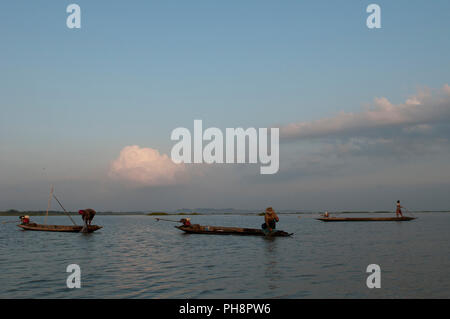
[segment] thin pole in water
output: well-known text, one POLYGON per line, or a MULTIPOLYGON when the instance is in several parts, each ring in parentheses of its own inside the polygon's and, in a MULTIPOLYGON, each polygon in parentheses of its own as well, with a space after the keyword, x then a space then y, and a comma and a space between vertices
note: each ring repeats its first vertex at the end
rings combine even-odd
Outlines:
POLYGON ((414 217, 414 214, 409 211, 406 207, 402 207, 405 208, 406 212, 412 216, 414 217))
POLYGON ((165 219, 159 218, 155 218, 158 222, 159 220, 172 222, 179 223, 179 221, 165 219))
POLYGON ((45 219, 44 224, 47 225, 47 220, 49 211, 51 204, 51 200, 53 195, 54 189, 53 185, 51 185, 51 189, 48 201, 48 205, 46 213, 46 215, 45 219))
POLYGON ((6 221, 2 222, 2 224, 13 223, 17 223, 17 221, 6 221))
POLYGON ((65 209, 57 198, 56 195, 53 194, 53 196, 58 203, 70 219, 75 226, 78 226, 75 222, 71 217, 70 215, 65 209))

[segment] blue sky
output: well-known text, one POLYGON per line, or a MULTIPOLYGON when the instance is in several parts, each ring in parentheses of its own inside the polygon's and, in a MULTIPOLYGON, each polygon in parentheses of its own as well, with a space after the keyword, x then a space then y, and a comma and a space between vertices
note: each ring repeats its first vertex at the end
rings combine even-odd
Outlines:
MULTIPOLYGON (((42 209, 46 204, 46 194, 50 181, 58 185, 72 210, 83 204, 100 209, 170 209, 180 207, 229 207, 256 208, 271 203, 281 208, 312 209, 372 209, 389 208, 396 197, 410 199, 418 209, 450 208, 444 192, 450 188, 438 178, 426 182, 410 181, 398 186, 389 179, 392 164, 381 159, 365 168, 363 160, 353 158, 321 165, 319 171, 325 171, 334 165, 346 167, 330 186, 319 183, 322 176, 306 164, 300 168, 294 163, 299 154, 310 153, 315 147, 300 141, 285 147, 280 161, 294 171, 285 171, 279 176, 252 178, 257 169, 221 168, 198 179, 189 186, 157 186, 131 189, 107 177, 110 164, 125 146, 137 145, 169 154, 173 143, 170 139, 171 130, 180 126, 192 128, 194 119, 202 119, 205 126, 230 127, 256 127, 281 126, 297 122, 309 122, 331 117, 340 112, 357 112, 378 97, 385 97, 395 104, 402 103, 422 87, 438 89, 450 82, 449 33, 450 3, 446 1, 375 1, 382 9, 382 29, 370 30, 365 26, 367 1, 258 1, 75 1, 82 9, 82 29, 72 31, 65 26, 69 1, 8 1, 0 5, 0 142, 0 209, 42 209), (387 176, 374 184, 362 188, 357 183, 375 166, 375 175, 387 176), (393 199, 386 194, 374 195, 374 186, 392 190, 393 199), (283 180, 280 176, 306 176, 311 189, 304 185, 304 178, 283 180), (236 193, 236 183, 244 183, 245 188, 236 193), (361 201, 353 198, 354 191, 360 192, 361 201), (322 194, 321 200, 311 200, 316 194, 322 194), (241 181, 238 176, 247 175, 248 179, 241 181), (376 200, 366 201, 369 196, 375 196, 376 200), (346 190, 339 186, 345 180, 346 190)), ((414 175, 415 170, 427 171, 430 161, 414 156, 396 161, 398 178, 414 175), (410 161, 418 167, 407 170, 410 161)), ((440 153, 434 157, 433 168, 447 169, 448 153, 440 153)), ((446 140, 448 130, 442 129, 434 136, 446 140)), ((385 158, 395 160, 396 156, 386 151, 385 158)), ((439 144, 444 151, 449 144, 439 144)))

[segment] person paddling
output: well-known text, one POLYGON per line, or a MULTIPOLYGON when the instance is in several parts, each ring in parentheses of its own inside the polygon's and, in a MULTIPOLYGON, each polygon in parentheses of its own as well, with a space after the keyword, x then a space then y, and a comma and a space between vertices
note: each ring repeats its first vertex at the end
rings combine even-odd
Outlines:
POLYGON ((403 217, 401 208, 405 208, 404 207, 400 205, 400 200, 398 200, 396 204, 396 217, 399 217, 399 214, 402 218, 403 217))
POLYGON ((268 207, 265 212, 265 223, 262 224, 262 228, 264 232, 272 232, 276 227, 276 222, 279 222, 279 218, 275 212, 272 207, 268 207))

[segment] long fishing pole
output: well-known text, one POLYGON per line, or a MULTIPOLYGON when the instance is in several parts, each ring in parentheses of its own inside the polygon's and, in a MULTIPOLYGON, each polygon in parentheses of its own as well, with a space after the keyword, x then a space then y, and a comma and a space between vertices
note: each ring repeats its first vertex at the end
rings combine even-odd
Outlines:
POLYGON ((324 215, 322 214, 312 214, 308 216, 305 215, 297 216, 297 218, 302 219, 315 219, 319 217, 324 217, 324 215))
POLYGON ((47 225, 48 214, 51 206, 51 202, 52 196, 54 192, 54 188, 52 184, 51 186, 51 189, 48 200, 48 205, 44 221, 44 224, 47 225))
POLYGON ((55 194, 53 194, 54 199, 55 199, 64 211, 66 214, 70 219, 75 226, 78 226, 67 211, 65 209, 57 198, 55 194))
POLYGON ((11 223, 18 223, 18 221, 6 221, 2 222, 2 224, 11 223))
MULTIPOLYGON (((49 210, 50 208, 50 201, 52 197, 55 199, 75 226, 78 226, 75 222, 71 217, 70 215, 65 209, 54 193, 54 188, 52 184, 51 185, 51 190, 49 198, 47 211, 45 219, 45 225, 47 220, 49 210)), ((42 168, 42 170, 44 175, 48 180, 48 177, 46 173, 46 167, 42 168)))
POLYGON ((159 218, 154 218, 158 221, 162 220, 163 221, 167 221, 172 222, 179 223, 179 221, 176 221, 167 219, 159 218))

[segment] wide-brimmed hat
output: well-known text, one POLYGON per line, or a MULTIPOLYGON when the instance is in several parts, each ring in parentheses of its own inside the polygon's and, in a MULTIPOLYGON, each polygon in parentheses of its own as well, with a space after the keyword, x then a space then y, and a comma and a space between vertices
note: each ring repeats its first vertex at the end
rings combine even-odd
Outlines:
POLYGON ((273 208, 272 207, 268 207, 266 210, 266 212, 273 212, 273 208))

